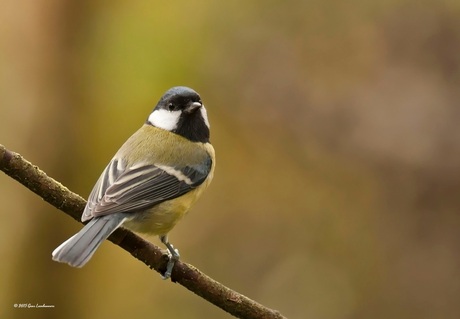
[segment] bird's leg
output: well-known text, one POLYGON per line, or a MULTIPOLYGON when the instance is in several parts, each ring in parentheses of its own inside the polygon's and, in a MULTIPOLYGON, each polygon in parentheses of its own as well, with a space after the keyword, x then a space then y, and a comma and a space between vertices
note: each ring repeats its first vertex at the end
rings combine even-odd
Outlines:
POLYGON ((167 235, 159 236, 162 243, 166 246, 168 250, 169 260, 167 266, 166 271, 163 276, 162 274, 162 279, 166 280, 171 277, 172 270, 175 264, 175 262, 179 260, 180 256, 179 251, 173 247, 173 245, 169 243, 167 235))

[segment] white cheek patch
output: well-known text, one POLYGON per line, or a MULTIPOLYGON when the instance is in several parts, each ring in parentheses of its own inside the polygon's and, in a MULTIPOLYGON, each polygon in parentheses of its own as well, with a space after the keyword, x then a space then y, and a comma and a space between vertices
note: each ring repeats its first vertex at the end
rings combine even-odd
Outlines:
POLYGON ((210 126, 207 115, 207 112, 204 106, 204 104, 200 109, 201 114, 207 127, 210 128, 210 126))
POLYGON ((163 109, 159 109, 161 110, 156 110, 150 114, 149 119, 148 117, 148 122, 154 126, 170 131, 172 131, 176 129, 178 124, 181 113, 181 111, 170 111, 163 109))

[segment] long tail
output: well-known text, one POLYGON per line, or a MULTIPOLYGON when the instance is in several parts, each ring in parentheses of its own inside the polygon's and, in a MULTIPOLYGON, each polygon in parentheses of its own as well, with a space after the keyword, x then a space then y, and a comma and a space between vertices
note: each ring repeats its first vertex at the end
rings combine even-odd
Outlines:
POLYGON ((122 214, 115 214, 94 218, 87 224, 76 234, 63 243, 52 252, 52 260, 59 262, 66 263, 74 267, 81 267, 86 264, 103 241, 108 238, 111 233, 116 229, 125 221, 126 217, 122 214))

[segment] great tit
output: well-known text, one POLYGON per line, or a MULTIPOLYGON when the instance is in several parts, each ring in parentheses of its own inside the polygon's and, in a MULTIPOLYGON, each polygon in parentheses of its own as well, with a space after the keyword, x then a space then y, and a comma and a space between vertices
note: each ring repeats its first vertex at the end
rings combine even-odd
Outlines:
POLYGON ((188 87, 173 87, 163 95, 143 126, 124 143, 104 170, 91 192, 81 218, 82 222, 89 221, 79 232, 63 243, 52 252, 53 260, 69 264, 74 267, 81 267, 86 264, 100 245, 120 225, 136 232, 158 235, 169 251, 170 257, 163 279, 170 278, 175 261, 179 260, 179 252, 168 242, 168 233, 187 212, 211 182, 215 165, 215 152, 209 140, 210 128, 206 110, 198 93, 188 87))

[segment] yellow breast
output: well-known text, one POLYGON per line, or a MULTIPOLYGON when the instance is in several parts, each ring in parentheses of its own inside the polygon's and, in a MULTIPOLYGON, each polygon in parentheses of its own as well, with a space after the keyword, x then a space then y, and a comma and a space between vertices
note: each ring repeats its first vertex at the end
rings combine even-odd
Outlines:
MULTIPOLYGON (((204 182, 195 189, 177 198, 163 202, 143 212, 136 213, 134 218, 124 223, 123 226, 133 231, 143 233, 154 235, 166 235, 189 210, 209 185, 213 178, 215 165, 215 162, 213 162, 210 173, 204 182)), ((214 159, 214 148, 209 144, 205 144, 204 146, 214 159)))

